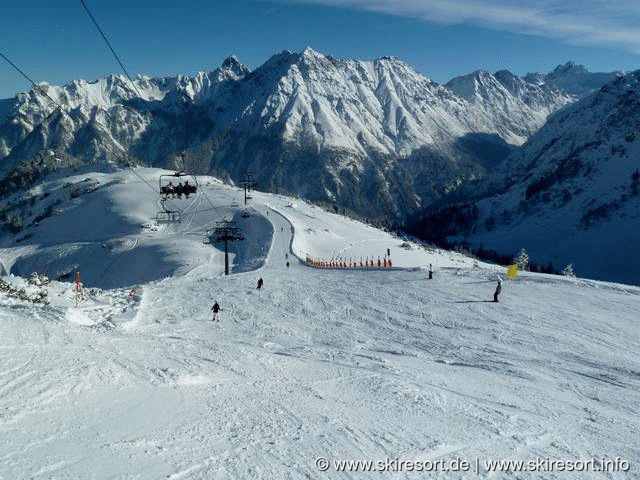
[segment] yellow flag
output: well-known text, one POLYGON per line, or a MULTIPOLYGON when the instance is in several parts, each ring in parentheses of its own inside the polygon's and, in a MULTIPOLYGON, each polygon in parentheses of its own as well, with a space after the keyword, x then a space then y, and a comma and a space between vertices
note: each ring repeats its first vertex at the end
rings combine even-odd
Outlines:
POLYGON ((517 266, 514 264, 513 264, 508 267, 507 273, 510 278, 512 278, 516 277, 517 273, 517 266))

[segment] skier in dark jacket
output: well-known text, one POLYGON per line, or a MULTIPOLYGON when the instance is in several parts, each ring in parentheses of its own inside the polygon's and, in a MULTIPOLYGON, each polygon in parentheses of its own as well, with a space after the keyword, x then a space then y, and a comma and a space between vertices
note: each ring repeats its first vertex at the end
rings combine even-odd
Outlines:
POLYGON ((211 309, 213 313, 213 321, 219 321, 219 312, 222 310, 219 305, 217 301, 216 301, 211 309))
POLYGON ((496 289, 494 293, 494 302, 499 302, 498 297, 501 292, 502 289, 500 280, 498 280, 496 289))
POLYGON ((257 289, 261 289, 263 285, 263 279, 261 278, 260 277, 257 283, 257 289))

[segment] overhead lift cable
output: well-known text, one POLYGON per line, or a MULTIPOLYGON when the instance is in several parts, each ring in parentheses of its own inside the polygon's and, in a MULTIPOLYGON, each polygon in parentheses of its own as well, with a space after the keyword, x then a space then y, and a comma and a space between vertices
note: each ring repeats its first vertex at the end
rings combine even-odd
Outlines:
POLYGON ((140 98, 142 97, 131 78, 124 65, 116 53, 103 31, 100 27, 95 18, 89 9, 84 0, 80 0, 82 5, 99 32, 105 42, 127 77, 136 93, 140 98))
POLYGON ((0 56, 8 63, 26 79, 32 86, 36 92, 40 93, 47 98, 59 108, 62 112, 64 111, 61 105, 57 102, 50 96, 49 96, 47 92, 37 84, 25 73, 2 53, 0 51, 0 56))
MULTIPOLYGON (((126 69, 123 63, 120 59, 95 18, 88 7, 84 0, 80 0, 83 7, 97 29, 113 55, 117 61, 131 84, 139 97, 142 98, 142 97, 126 69)), ((212 208, 215 209, 215 207, 213 203, 208 196, 204 193, 203 195, 212 208)), ((131 171, 144 181, 145 183, 149 183, 135 172, 132 167, 130 167, 131 171)), ((195 220, 192 218, 194 222, 195 220)), ((184 158, 183 163, 184 165, 184 158)))
MULTIPOLYGON (((212 209, 207 209, 197 210, 190 212, 186 212, 185 215, 192 216, 191 221, 195 222, 198 226, 205 230, 206 230, 206 226, 201 223, 194 218, 195 214, 198 213, 205 212, 211 210, 216 210, 216 208, 208 197, 204 195, 212 206, 212 209)), ((144 183, 155 193, 157 193, 157 189, 149 182, 137 172, 130 165, 129 170, 136 176, 144 183)))

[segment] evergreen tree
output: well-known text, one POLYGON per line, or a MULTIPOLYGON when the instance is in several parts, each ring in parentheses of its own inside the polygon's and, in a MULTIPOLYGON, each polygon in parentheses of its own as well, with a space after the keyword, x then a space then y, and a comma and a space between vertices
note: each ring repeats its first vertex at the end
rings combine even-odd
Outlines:
POLYGON ((517 267, 520 270, 528 270, 529 260, 529 256, 523 247, 518 255, 514 258, 513 262, 517 267))

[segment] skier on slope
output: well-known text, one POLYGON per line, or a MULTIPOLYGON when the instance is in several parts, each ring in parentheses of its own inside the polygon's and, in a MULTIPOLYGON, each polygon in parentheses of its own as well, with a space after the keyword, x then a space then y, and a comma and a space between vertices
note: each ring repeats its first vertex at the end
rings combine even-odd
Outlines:
POLYGON ((213 306, 211 310, 213 313, 213 319, 211 320, 219 322, 219 312, 222 311, 217 301, 216 301, 213 306))
POLYGON ((263 279, 261 278, 260 277, 257 283, 257 287, 255 288, 260 289, 261 289, 263 285, 263 279))
POLYGON ((496 289, 494 293, 494 302, 498 302, 498 296, 501 292, 502 289, 501 284, 501 280, 498 280, 496 289))

